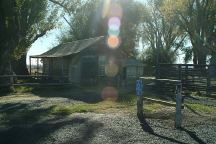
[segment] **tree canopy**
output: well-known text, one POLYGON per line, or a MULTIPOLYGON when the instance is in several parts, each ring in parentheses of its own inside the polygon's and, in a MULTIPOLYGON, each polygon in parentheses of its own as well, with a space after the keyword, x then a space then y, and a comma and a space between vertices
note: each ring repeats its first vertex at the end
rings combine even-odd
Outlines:
POLYGON ((12 68, 20 74, 19 71, 17 70, 21 69, 22 73, 21 74, 25 74, 28 72, 26 66, 25 58, 28 50, 32 43, 33 43, 40 37, 44 36, 49 30, 53 29, 56 25, 58 10, 54 7, 50 8, 47 0, 2 0, 0 3, 0 27, 1 31, 0 40, 1 52, 0 57, 1 61, 0 68, 0 73, 6 73, 3 71, 9 69, 4 67, 8 67, 13 60, 12 68))
POLYGON ((106 7, 108 6, 112 7, 119 6, 122 11, 121 24, 120 34, 121 42, 120 48, 124 49, 126 53, 130 56, 136 56, 137 52, 135 48, 139 40, 139 25, 141 22, 141 17, 142 13, 141 13, 144 6, 141 3, 133 1, 119 1, 121 0, 113 1, 108 1, 94 0, 90 0, 92 1, 88 1, 84 2, 80 7, 79 6, 70 18, 70 30, 65 34, 61 36, 60 41, 63 42, 82 39, 104 35, 104 36, 108 35, 108 25, 109 15, 105 15, 104 12, 105 9, 110 9, 106 7))
POLYGON ((215 53, 216 48, 215 47, 215 39, 214 39, 216 31, 216 16, 215 18, 216 12, 216 1, 206 0, 178 0, 174 1, 164 0, 163 3, 163 8, 162 10, 165 15, 170 18, 175 17, 176 17, 176 21, 182 30, 183 29, 187 34, 189 39, 192 46, 189 50, 186 50, 186 53, 190 53, 193 54, 193 63, 196 64, 206 64, 206 59, 207 55, 212 55, 210 54, 215 53))
POLYGON ((155 65, 159 63, 171 63, 175 62, 178 50, 183 47, 184 48, 186 35, 185 34, 180 28, 175 20, 176 19, 175 17, 169 18, 164 15, 161 10, 163 6, 162 1, 155 0, 149 2, 143 12, 144 14, 143 18, 143 22, 141 26, 141 35, 143 43, 147 49, 145 50, 143 56, 142 54, 142 58, 146 64, 153 65, 155 65))

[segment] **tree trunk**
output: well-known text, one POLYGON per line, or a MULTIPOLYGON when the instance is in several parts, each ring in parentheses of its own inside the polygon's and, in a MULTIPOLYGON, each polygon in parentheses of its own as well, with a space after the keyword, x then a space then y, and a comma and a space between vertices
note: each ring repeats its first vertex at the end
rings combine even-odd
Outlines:
POLYGON ((198 64, 201 65, 205 65, 206 63, 206 56, 205 52, 201 53, 200 53, 198 57, 198 64))
POLYGON ((25 55, 21 56, 21 58, 17 60, 14 60, 12 63, 12 67, 16 75, 29 75, 28 68, 27 67, 26 60, 27 54, 23 54, 25 55))
POLYGON ((10 62, 10 49, 4 49, 6 50, 1 52, 3 53, 0 53, 0 75, 9 74, 10 74, 9 70, 10 62))
POLYGON ((198 64, 198 62, 196 50, 193 50, 193 64, 198 64))
POLYGON ((193 63, 196 64, 204 65, 206 64, 207 50, 204 46, 203 48, 203 44, 199 39, 198 41, 197 39, 196 44, 192 44, 193 46, 193 63))

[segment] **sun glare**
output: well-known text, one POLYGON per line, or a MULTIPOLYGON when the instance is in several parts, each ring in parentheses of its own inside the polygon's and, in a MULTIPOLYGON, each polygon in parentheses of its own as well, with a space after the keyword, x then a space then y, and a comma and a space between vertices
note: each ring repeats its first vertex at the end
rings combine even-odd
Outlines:
POLYGON ((118 37, 116 36, 109 36, 107 42, 109 47, 113 49, 117 48, 120 44, 120 41, 118 37))
POLYGON ((114 49, 118 48, 120 45, 120 32, 121 22, 122 14, 123 14, 121 6, 115 2, 112 2, 107 0, 103 3, 105 4, 104 9, 103 13, 105 13, 104 11, 107 11, 108 9, 108 12, 106 12, 108 15, 107 14, 108 20, 108 34, 109 36, 107 40, 107 45, 108 43, 109 48, 114 49))

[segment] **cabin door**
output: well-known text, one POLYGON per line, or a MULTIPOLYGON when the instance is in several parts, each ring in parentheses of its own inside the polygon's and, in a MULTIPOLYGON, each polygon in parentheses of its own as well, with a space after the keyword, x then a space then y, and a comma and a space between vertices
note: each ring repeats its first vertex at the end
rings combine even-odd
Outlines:
POLYGON ((97 57, 93 56, 85 56, 87 57, 83 57, 81 63, 81 80, 82 84, 86 84, 88 85, 95 84, 97 79, 98 73, 98 64, 97 57))

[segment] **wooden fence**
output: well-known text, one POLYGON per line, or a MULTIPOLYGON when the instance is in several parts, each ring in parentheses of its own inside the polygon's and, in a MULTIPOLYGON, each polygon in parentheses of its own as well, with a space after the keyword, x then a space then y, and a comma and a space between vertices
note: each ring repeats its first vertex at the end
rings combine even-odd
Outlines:
POLYGON ((39 75, 1 75, 0 78, 0 87, 8 86, 12 85, 17 86, 26 86, 43 85, 62 85, 71 84, 67 82, 68 77, 66 76, 57 76, 39 75))
MULTIPOLYGON (((184 64, 160 64, 156 70, 156 78, 159 79, 166 79, 181 80, 184 92, 185 91, 191 91, 204 93, 209 94, 216 93, 216 65, 202 65, 184 64)), ((167 90, 170 89, 170 85, 166 84, 165 85, 161 84, 160 87, 167 90)))

